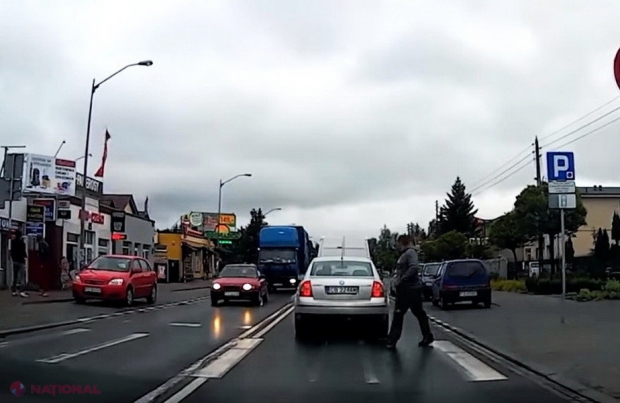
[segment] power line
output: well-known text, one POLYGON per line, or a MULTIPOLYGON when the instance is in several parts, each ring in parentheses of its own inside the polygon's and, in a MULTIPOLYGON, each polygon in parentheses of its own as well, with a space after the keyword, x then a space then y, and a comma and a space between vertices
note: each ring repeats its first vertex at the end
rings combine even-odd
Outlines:
POLYGON ((472 193, 484 187, 488 184, 492 182, 501 176, 505 174, 527 159, 531 158, 531 156, 530 155, 526 155, 518 161, 503 171, 495 175, 495 176, 484 183, 478 186, 473 188, 471 191, 472 193))
MULTIPOLYGON (((541 140, 546 139, 553 136, 580 121, 605 107, 620 98, 620 96, 617 96, 603 104, 565 126, 549 134, 540 137, 541 140)), ((481 183, 501 169, 502 169, 520 157, 522 154, 530 149, 531 145, 528 146, 509 160, 495 169, 490 173, 474 183, 473 188, 477 189, 489 182, 481 183)), ((594 120, 551 142, 542 147, 546 147, 571 135, 620 109, 620 106, 594 120)), ((489 179, 494 181, 495 178, 489 179)))
POLYGON ((486 188, 470 194, 473 196, 481 195, 480 194, 487 191, 501 183, 510 178, 524 169, 528 167, 530 167, 531 161, 527 162, 529 163, 523 165, 509 174, 503 178, 495 182, 486 188))
POLYGON ((620 116, 603 125, 590 131, 561 145, 555 148, 561 148, 571 144, 592 134, 616 122, 620 120, 620 116))
POLYGON ((550 145, 558 142, 568 137, 602 119, 608 116, 616 111, 620 110, 620 107, 617 107, 588 123, 562 136, 540 147, 542 148, 550 146, 550 145))
POLYGON ((610 104, 619 98, 620 98, 620 95, 619 95, 602 105, 596 108, 585 115, 581 117, 567 125, 549 134, 543 136, 538 139, 543 140, 552 136, 560 132, 578 122, 598 111, 606 106, 610 104))

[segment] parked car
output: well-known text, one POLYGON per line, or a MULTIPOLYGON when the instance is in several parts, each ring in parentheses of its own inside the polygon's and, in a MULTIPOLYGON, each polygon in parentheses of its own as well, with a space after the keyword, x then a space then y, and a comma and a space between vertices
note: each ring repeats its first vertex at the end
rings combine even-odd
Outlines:
POLYGON ((259 271, 256 265, 252 264, 229 264, 224 267, 213 282, 211 288, 211 302, 212 306, 217 306, 222 299, 226 303, 232 300, 247 300, 251 301, 256 305, 262 305, 268 301, 268 283, 263 275, 259 271))
POLYGON ((353 256, 342 256, 338 257, 332 256, 318 257, 313 260, 309 266, 294 298, 294 317, 295 335, 297 339, 303 340, 314 333, 315 328, 325 328, 320 322, 326 319, 340 318, 354 321, 359 320, 369 323, 366 327, 375 339, 387 337, 389 316, 388 309, 388 298, 384 285, 376 268, 369 258, 353 256))
POLYGON ((438 278, 438 273, 441 266, 440 262, 435 263, 429 263, 425 264, 421 275, 421 279, 423 286, 423 292, 425 300, 430 301, 432 300, 433 290, 433 285, 434 281, 438 278))
POLYGON ((438 270, 438 274, 433 282, 433 305, 446 309, 450 305, 459 302, 468 301, 474 304, 483 303, 485 308, 490 308, 492 304, 492 295, 489 271, 481 260, 475 259, 467 259, 463 260, 455 260, 443 262, 438 270))
POLYGON ((157 298, 157 275, 147 260, 137 256, 115 255, 104 255, 95 259, 86 267, 75 276, 72 286, 73 296, 76 302, 82 304, 88 299, 109 300, 122 300, 128 306, 133 305, 136 298, 146 298, 148 303, 154 303, 157 298))

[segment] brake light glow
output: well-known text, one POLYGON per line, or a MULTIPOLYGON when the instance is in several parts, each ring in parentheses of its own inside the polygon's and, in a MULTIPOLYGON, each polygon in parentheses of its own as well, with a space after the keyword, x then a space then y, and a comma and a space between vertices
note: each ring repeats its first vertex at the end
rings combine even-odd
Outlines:
POLYGON ((382 298, 385 296, 383 284, 381 282, 375 281, 373 283, 371 297, 374 298, 382 298))
POLYGON ((457 289, 458 287, 459 286, 451 285, 446 285, 444 284, 442 288, 445 289, 457 289))
POLYGON ((312 288, 310 280, 305 280, 300 284, 300 288, 299 293, 300 297, 311 297, 313 296, 312 292, 312 288))

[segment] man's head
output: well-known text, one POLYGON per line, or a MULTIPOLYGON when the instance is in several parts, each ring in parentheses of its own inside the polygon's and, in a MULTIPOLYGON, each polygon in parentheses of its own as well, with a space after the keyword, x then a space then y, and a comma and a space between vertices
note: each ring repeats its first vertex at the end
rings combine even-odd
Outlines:
POLYGON ((404 235, 400 235, 397 239, 397 243, 396 248, 397 246, 398 251, 402 251, 407 248, 413 246, 413 238, 408 235, 402 234, 404 235))

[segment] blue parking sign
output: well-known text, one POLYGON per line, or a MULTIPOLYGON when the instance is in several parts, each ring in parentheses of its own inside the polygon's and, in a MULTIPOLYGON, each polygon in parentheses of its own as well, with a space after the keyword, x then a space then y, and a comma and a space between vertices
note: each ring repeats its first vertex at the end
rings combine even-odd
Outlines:
POLYGON ((547 180, 551 182, 554 181, 575 181, 575 175, 574 152, 547 152, 546 156, 547 166, 547 180))

